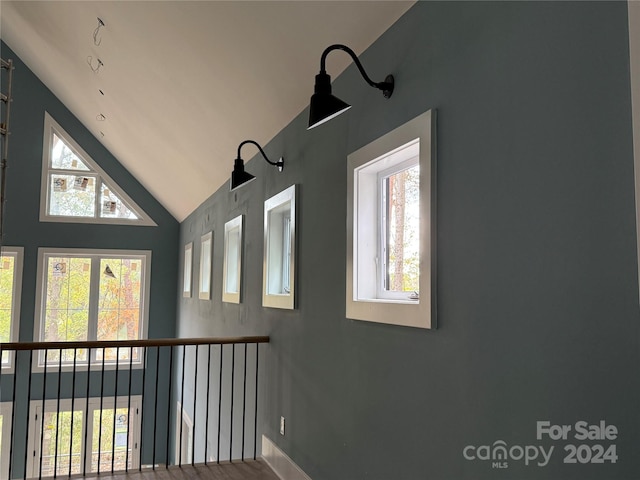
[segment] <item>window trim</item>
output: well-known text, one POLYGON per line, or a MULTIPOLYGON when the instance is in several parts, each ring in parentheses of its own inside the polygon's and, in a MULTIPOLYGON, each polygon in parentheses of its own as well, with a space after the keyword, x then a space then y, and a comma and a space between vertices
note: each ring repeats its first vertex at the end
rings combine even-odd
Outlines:
POLYGON ((105 224, 139 226, 158 226, 126 193, 82 148, 51 116, 48 112, 45 112, 41 181, 40 206, 39 221, 47 222, 105 224), (93 217, 76 217, 57 215, 49 215, 48 210, 50 198, 50 176, 53 171, 75 175, 82 172, 88 176, 96 176, 96 198, 93 217), (53 138, 53 132, 67 144, 67 146, 92 170, 86 171, 70 171, 62 169, 53 169, 51 165, 51 154, 53 138), (100 217, 100 206, 101 190, 105 183, 125 205, 139 217, 138 219, 100 217))
MULTIPOLYGON (((152 251, 148 250, 85 249, 42 247, 38 249, 38 258, 36 284, 36 290, 35 313, 33 335, 35 343, 41 341, 44 316, 46 289, 45 276, 47 272, 46 258, 57 255, 81 258, 89 256, 98 259, 108 257, 123 258, 128 256, 142 258, 144 273, 141 279, 141 289, 140 293, 141 305, 141 315, 139 329, 139 339, 148 339, 148 331, 150 300, 151 266, 152 251)), ((105 369, 115 369, 117 364, 121 368, 128 368, 129 359, 116 362, 105 362, 105 369)), ((85 370, 98 364, 90 359, 86 362, 76 362, 76 370, 85 370)), ((37 372, 44 372, 44 363, 42 359, 42 354, 38 354, 38 359, 33 365, 32 371, 37 372)), ((91 324, 91 318, 88 327, 88 340, 94 340, 97 319, 91 324)), ((133 368, 143 368, 143 359, 140 354, 138 360, 132 362, 133 368)), ((61 367, 63 371, 71 370, 74 366, 63 363, 61 367)), ((47 364, 49 368, 57 363, 52 362, 47 364)))
MULTIPOLYGON (((9 253, 15 255, 14 272, 12 299, 12 309, 10 335, 10 342, 19 342, 20 313, 21 305, 22 286, 24 255, 24 247, 8 246, 2 246, 0 257, 9 253)), ((9 354, 8 364, 4 367, 0 357, 0 367, 3 374, 10 374, 14 373, 15 365, 14 359, 15 355, 15 351, 10 351, 9 354)))
POLYGON ((263 265, 263 287, 262 306, 267 307, 286 309, 295 309, 295 282, 296 246, 296 186, 295 184, 268 199, 264 203, 264 232, 263 265), (288 203, 289 209, 289 241, 290 261, 286 261, 282 251, 284 245, 280 245, 280 265, 278 266, 283 276, 286 270, 288 271, 289 279, 289 293, 269 293, 268 289, 269 275, 270 277, 269 267, 271 264, 270 257, 272 250, 270 242, 272 225, 271 213, 288 203))
MULTIPOLYGON (((347 159, 347 250, 346 293, 346 318, 428 329, 436 327, 436 161, 435 110, 429 110, 349 155, 347 159), (377 188, 371 188, 358 184, 358 169, 383 157, 419 138, 420 190, 420 301, 408 300, 379 299, 373 294, 366 295, 358 293, 362 288, 358 261, 358 248, 377 248, 377 238, 373 247, 361 247, 371 236, 370 232, 358 232, 358 218, 366 213, 358 210, 371 203, 358 201, 362 195, 377 197, 377 188)), ((375 211, 366 215, 376 215, 375 211)))

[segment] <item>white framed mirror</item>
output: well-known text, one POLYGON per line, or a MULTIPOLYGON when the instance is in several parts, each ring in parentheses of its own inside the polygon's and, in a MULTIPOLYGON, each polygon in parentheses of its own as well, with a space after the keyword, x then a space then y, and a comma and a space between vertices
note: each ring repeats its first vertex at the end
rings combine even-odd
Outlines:
POLYGON ((224 231, 224 253, 223 276, 223 291, 222 298, 223 302, 234 303, 240 304, 241 277, 242 267, 243 224, 243 214, 225 223, 224 231))
POLYGON ((263 306, 276 308, 295 309, 295 212, 296 186, 292 185, 283 191, 265 201, 264 206, 264 244, 263 275, 263 306))

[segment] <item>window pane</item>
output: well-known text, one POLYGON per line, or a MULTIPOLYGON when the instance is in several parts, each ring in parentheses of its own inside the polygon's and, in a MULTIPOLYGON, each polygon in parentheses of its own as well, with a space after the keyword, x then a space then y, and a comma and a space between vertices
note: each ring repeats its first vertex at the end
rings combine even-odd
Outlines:
POLYGON ((225 291, 229 293, 238 293, 239 289, 239 282, 238 261, 240 249, 240 228, 234 228, 227 233, 227 257, 226 261, 227 269, 225 283, 225 291))
POLYGON ((87 340, 89 311, 89 303, 91 272, 91 260, 87 258, 59 257, 49 257, 47 264, 47 293, 45 309, 45 317, 43 337, 44 341, 74 341, 87 340))
POLYGON ((290 240, 291 232, 291 206, 288 202, 283 205, 272 209, 269 213, 268 247, 267 266, 267 293, 273 295, 280 295, 290 293, 290 280, 289 276, 290 272, 291 250, 290 240))
POLYGON ((132 428, 130 428, 128 410, 127 408, 118 408, 115 412, 115 436, 114 433, 114 409, 93 410, 93 434, 91 462, 91 470, 95 472, 100 461, 100 472, 111 471, 112 456, 114 459, 113 471, 124 470, 128 462, 129 468, 132 468, 132 453, 133 443, 132 428))
MULTIPOLYGON (((118 258, 100 259, 100 281, 98 305, 98 315, 97 340, 131 340, 139 338, 141 281, 142 265, 141 259, 118 258)), ((105 349, 105 360, 116 360, 116 349, 105 349)), ((119 354, 120 360, 129 360, 129 349, 121 348, 119 354)), ((97 358, 102 361, 102 350, 97 350, 97 358)), ((137 349, 134 349, 134 357, 137 358, 137 349)))
POLYGON ((83 411, 73 411, 73 418, 71 411, 61 411, 59 415, 55 412, 46 412, 43 417, 42 442, 42 468, 41 473, 43 477, 53 476, 54 472, 58 475, 67 475, 71 464, 71 474, 82 473, 82 464, 83 416, 83 411))
POLYGON ((192 243, 185 246, 184 255, 183 281, 183 296, 190 296, 191 292, 192 268, 192 243))
MULTIPOLYGON (((12 319, 14 278, 15 270, 15 256, 3 255, 0 259, 0 342, 11 342, 11 323, 12 319)), ((2 352, 2 364, 7 364, 9 360, 9 352, 2 352)))
POLYGON ((71 150, 60 137, 58 137, 54 132, 53 137, 51 157, 52 168, 59 169, 88 171, 89 169, 71 150))
POLYGON ((384 186, 386 215, 385 236, 386 277, 385 287, 387 291, 410 292, 419 291, 419 165, 410 168, 384 178, 384 186))
POLYGON ((212 241, 210 237, 201 243, 201 251, 200 274, 200 293, 207 293, 211 291, 211 255, 212 241))
POLYGON ((290 283, 291 250, 291 225, 290 210, 288 215, 283 219, 283 247, 282 270, 282 292, 287 294, 291 292, 290 283))
POLYGON ((94 176, 79 176, 51 174, 50 179, 49 215, 79 217, 95 217, 96 180, 94 176))
POLYGON ((116 218, 139 219, 139 217, 126 206, 113 192, 109 187, 102 183, 101 193, 100 216, 104 218, 116 218))

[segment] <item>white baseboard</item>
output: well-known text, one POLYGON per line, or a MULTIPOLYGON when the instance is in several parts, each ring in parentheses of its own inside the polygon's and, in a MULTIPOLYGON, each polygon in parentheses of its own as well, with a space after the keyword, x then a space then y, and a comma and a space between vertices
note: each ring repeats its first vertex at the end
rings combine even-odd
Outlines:
POLYGON ((262 456, 265 461, 281 480, 311 480, 311 478, 298 466, 281 450, 268 438, 264 434, 262 437, 262 456))

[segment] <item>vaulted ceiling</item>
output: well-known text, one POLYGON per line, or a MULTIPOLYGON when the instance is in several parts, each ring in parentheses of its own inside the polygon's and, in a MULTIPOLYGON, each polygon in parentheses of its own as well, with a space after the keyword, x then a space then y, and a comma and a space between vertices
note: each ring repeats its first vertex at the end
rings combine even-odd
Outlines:
MULTIPOLYGON (((415 2, 411 1, 0 1, 0 36, 49 88, 141 183, 180 221, 228 180, 239 142, 249 138, 265 144, 307 106, 323 49, 332 43, 344 43, 360 54, 415 2), (104 22, 94 38, 99 18, 104 22)), ((351 62, 346 55, 331 55, 326 66, 333 79, 351 62)))

